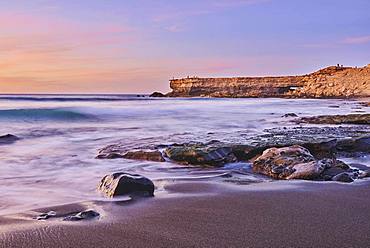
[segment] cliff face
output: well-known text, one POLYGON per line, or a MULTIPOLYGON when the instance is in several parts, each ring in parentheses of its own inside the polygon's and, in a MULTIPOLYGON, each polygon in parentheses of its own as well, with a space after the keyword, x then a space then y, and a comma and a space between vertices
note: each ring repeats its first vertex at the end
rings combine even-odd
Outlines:
POLYGON ((307 75, 297 76, 267 77, 247 77, 225 78, 187 78, 170 80, 170 86, 172 90, 167 96, 174 97, 195 97, 199 96, 208 97, 310 97, 314 98, 327 97, 359 97, 370 96, 370 65, 363 68, 337 67, 332 66, 307 75))

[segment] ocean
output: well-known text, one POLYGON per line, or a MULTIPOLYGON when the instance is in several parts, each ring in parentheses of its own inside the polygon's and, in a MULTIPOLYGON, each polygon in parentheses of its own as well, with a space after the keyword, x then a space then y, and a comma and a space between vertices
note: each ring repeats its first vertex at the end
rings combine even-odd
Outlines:
POLYGON ((158 192, 161 192, 161 182, 178 179, 193 180, 207 180, 230 170, 240 170, 247 179, 267 180, 250 173, 250 163, 229 164, 222 168, 204 170, 194 167, 179 166, 170 162, 161 163, 121 159, 109 160, 101 160, 95 159, 99 149, 109 145, 118 143, 129 148, 147 144, 161 144, 182 143, 191 141, 204 142, 214 140, 229 142, 242 142, 249 137, 262 133, 267 128, 296 126, 282 115, 289 113, 294 113, 300 116, 307 116, 327 114, 345 114, 358 112, 358 102, 349 100, 319 99, 231 99, 191 98, 152 98, 141 95, 0 95, 0 135, 13 134, 21 139, 13 143, 0 145, 0 215, 47 206, 90 200, 105 200, 96 190, 96 186, 105 174, 120 171, 136 172, 157 181, 158 192))

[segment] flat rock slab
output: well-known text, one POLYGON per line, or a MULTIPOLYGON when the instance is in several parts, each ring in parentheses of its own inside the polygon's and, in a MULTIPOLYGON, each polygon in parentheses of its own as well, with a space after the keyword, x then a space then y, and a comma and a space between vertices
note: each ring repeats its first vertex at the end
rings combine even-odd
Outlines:
POLYGON ((298 123, 322 124, 353 124, 370 125, 370 114, 350 114, 346 115, 326 115, 310 117, 304 117, 297 120, 298 123))

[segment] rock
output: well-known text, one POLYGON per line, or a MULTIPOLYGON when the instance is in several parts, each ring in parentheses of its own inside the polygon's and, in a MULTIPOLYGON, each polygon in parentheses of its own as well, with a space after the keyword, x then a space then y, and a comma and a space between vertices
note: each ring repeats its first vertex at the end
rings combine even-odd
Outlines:
POLYGON ((360 105, 366 107, 370 107, 370 102, 361 102, 360 105))
POLYGON ((160 92, 154 92, 149 96, 152 97, 166 97, 166 95, 165 95, 160 92))
POLYGON ((357 138, 343 139, 338 141, 336 147, 336 149, 339 151, 337 152, 354 153, 359 152, 366 153, 370 153, 370 136, 365 136, 363 137, 357 138))
POLYGON ((335 156, 337 149, 336 150, 337 145, 337 141, 336 139, 332 139, 334 140, 330 140, 321 142, 315 142, 317 143, 310 142, 302 143, 301 145, 309 150, 311 154, 313 154, 315 158, 319 159, 326 158, 331 158, 335 157, 335 156))
POLYGON ((294 113, 288 113, 286 114, 285 114, 281 117, 287 117, 285 118, 292 117, 298 117, 298 115, 294 113))
POLYGON ((36 219, 39 220, 46 220, 52 217, 55 217, 56 216, 56 212, 54 211, 50 211, 47 213, 43 213, 37 216, 36 219))
POLYGON ((138 150, 136 151, 130 151, 123 155, 122 157, 128 159, 138 160, 142 160, 158 162, 165 162, 165 160, 163 157, 161 152, 157 150, 138 150))
POLYGON ((335 181, 349 183, 354 181, 350 175, 351 174, 349 174, 345 172, 344 172, 342 173, 341 173, 333 177, 332 180, 335 181))
POLYGON ((360 155, 369 151, 368 141, 370 136, 366 136, 370 131, 370 126, 364 125, 358 125, 356 126, 308 127, 293 127, 266 129, 263 134, 253 136, 249 136, 241 141, 239 139, 234 143, 226 143, 218 141, 212 141, 204 143, 176 143, 169 145, 150 143, 136 147, 126 143, 119 143, 111 145, 101 149, 97 158, 115 158, 142 159, 154 161, 162 161, 165 156, 174 163, 206 166, 221 166, 227 163, 239 161, 241 162, 248 161, 252 162, 267 149, 274 147, 278 148, 299 145, 307 149, 318 160, 327 158, 334 159, 337 155, 350 157, 360 155), (164 150, 162 155, 159 150, 164 150))
POLYGON ((303 117, 297 120, 298 123, 322 124, 358 124, 369 125, 370 123, 370 114, 349 114, 347 115, 326 115, 310 117, 303 117))
POLYGON ((96 157, 98 159, 113 159, 122 158, 136 160, 142 160, 158 162, 164 162, 165 160, 162 155, 162 153, 158 150, 154 150, 142 149, 144 150, 136 149, 128 152, 112 148, 114 146, 109 146, 109 147, 102 149, 96 157))
POLYGON ((276 179, 315 179, 319 177, 324 168, 319 164, 308 150, 302 146, 294 145, 294 146, 279 148, 271 148, 264 151, 262 155, 255 160, 252 167, 254 172, 266 175, 276 179))
POLYGON ((94 219, 100 216, 101 215, 97 212, 93 210, 87 210, 78 213, 74 215, 67 216, 64 218, 62 219, 65 221, 74 221, 89 220, 94 219))
POLYGON ((364 171, 359 174, 359 178, 361 179, 365 178, 370 177, 370 169, 368 169, 364 171))
POLYGON ((123 155, 118 153, 113 152, 111 153, 102 153, 97 155, 96 158, 99 159, 116 159, 125 157, 123 155))
POLYGON ((109 175, 105 175, 98 186, 99 190, 109 197, 113 197, 125 195, 133 196, 137 195, 144 196, 154 196, 154 186, 153 182, 149 179, 140 175, 136 174, 132 174, 123 172, 120 172, 109 175))
POLYGON ((349 171, 351 170, 349 166, 343 162, 335 159, 324 159, 319 161, 325 169, 324 170, 320 175, 321 179, 326 180, 332 180, 332 178, 339 174, 347 172, 351 172, 349 171))
POLYGON ((0 145, 3 144, 9 144, 14 142, 20 139, 16 136, 11 134, 7 134, 7 135, 0 136, 0 145))
POLYGON ((199 144, 201 145, 191 144, 186 144, 184 145, 179 145, 171 146, 165 149, 165 153, 168 158, 179 163, 186 164, 196 165, 221 166, 226 163, 238 161, 234 154, 231 147, 226 147, 210 146, 199 144))

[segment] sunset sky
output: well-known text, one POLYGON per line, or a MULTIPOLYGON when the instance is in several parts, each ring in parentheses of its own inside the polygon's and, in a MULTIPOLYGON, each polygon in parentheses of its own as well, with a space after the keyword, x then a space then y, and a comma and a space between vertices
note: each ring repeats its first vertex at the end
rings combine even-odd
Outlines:
POLYGON ((169 0, 90 0, 86 1, 66 0, 1 0, 0 8, 0 93, 149 93, 155 90, 168 92, 168 79, 173 77, 198 76, 253 76, 295 74, 307 73, 322 67, 339 63, 344 65, 361 66, 370 63, 370 0, 316 0, 312 1, 300 0, 189 0, 185 1, 169 0))

